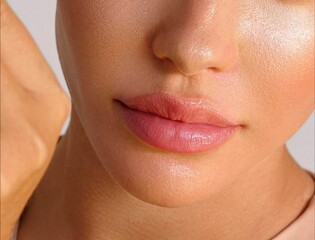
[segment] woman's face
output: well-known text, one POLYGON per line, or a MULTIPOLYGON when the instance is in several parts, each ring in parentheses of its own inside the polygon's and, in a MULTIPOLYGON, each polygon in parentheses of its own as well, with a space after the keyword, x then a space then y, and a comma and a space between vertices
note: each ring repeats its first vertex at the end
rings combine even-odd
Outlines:
POLYGON ((221 190, 260 161, 276 155, 293 133, 297 131, 314 109, 314 0, 131 0, 59 0, 57 14, 57 38, 60 57, 75 109, 90 141, 102 165, 115 182, 137 198, 160 206, 177 207, 200 201, 221 190), (144 141, 127 128, 116 101, 157 92, 163 92, 174 96, 207 99, 219 112, 228 116, 241 126, 226 142, 212 149, 191 153, 176 152, 154 146, 144 141))

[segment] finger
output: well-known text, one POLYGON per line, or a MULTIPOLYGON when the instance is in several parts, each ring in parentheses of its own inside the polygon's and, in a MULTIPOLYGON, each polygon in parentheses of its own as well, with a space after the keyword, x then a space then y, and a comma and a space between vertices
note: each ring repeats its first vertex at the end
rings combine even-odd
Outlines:
POLYGON ((24 87, 32 91, 50 91, 52 83, 60 87, 52 71, 30 35, 22 23, 17 17, 10 7, 5 1, 1 1, 1 61, 3 61, 11 72, 14 78, 20 82, 24 87))

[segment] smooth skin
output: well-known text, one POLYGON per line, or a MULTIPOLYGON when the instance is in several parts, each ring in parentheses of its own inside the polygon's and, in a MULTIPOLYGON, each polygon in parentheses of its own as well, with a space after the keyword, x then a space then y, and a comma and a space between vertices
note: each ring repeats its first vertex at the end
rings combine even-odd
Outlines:
POLYGON ((297 164, 287 150, 285 143, 302 125, 314 109, 314 0, 185 0, 136 0, 132 1, 118 0, 58 0, 56 30, 60 59, 72 98, 71 122, 67 132, 58 145, 49 168, 32 196, 21 218, 18 240, 35 239, 101 239, 142 239, 201 240, 270 239, 283 230, 304 211, 305 207, 314 193, 314 182, 310 175, 297 164), (151 93, 158 91, 167 92, 176 96, 202 98, 212 101, 214 106, 235 119, 244 127, 227 142, 216 149, 196 154, 179 154, 155 148, 143 142, 127 129, 119 115, 113 100, 151 93))

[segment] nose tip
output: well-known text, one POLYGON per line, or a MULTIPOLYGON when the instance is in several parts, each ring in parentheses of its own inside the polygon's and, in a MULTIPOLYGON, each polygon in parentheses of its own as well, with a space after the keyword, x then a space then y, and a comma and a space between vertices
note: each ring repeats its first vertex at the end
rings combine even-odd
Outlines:
POLYGON ((185 75, 189 76, 194 75, 206 69, 216 69, 220 66, 214 62, 214 57, 213 53, 210 48, 202 47, 197 47, 195 42, 195 46, 185 46, 179 42, 175 44, 166 42, 168 41, 167 37, 162 40, 158 39, 157 38, 153 45, 153 52, 156 57, 164 62, 169 65, 173 65, 178 71, 185 75))
POLYGON ((165 63, 173 65, 178 71, 185 75, 189 76, 198 74, 198 73, 206 70, 223 71, 229 68, 233 65, 235 58, 235 53, 232 47, 219 41, 205 42, 204 43, 199 40, 189 40, 190 35, 187 36, 181 39, 177 36, 166 36, 161 34, 155 38, 152 47, 154 56, 165 63))
POLYGON ((169 21, 167 25, 163 25, 157 32, 152 43, 152 50, 155 57, 167 64, 171 64, 182 74, 190 76, 206 70, 221 71, 231 68, 235 64, 236 56, 236 44, 233 33, 233 24, 222 15, 226 15, 228 10, 223 9, 217 9, 212 18, 207 17, 207 12, 200 10, 199 11, 187 10, 184 12, 185 18, 180 18, 173 17, 172 21, 169 21))

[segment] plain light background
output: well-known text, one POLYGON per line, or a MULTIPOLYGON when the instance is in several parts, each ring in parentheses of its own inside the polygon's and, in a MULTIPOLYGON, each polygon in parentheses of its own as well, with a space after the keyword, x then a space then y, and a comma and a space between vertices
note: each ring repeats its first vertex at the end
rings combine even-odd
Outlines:
MULTIPOLYGON (((20 18, 24 23, 34 38, 43 54, 54 71, 58 79, 66 92, 69 94, 63 75, 58 58, 55 40, 55 29, 54 22, 55 18, 56 0, 28 0, 24 1, 18 0, 9 0, 9 2, 20 18)), ((298 163, 304 168, 314 172, 314 160, 314 111, 301 129, 288 141, 287 145, 291 153, 298 163)), ((69 118, 61 132, 64 133, 69 122, 69 118)))

